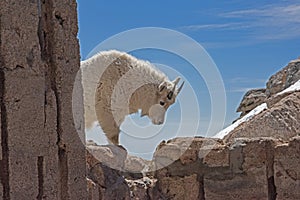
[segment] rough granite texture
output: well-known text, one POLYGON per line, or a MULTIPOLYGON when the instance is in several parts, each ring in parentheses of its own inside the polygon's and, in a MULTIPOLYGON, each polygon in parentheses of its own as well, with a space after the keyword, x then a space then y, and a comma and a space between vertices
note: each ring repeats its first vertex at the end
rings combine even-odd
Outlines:
POLYGON ((244 96, 238 108, 237 107, 237 112, 241 112, 241 117, 247 114, 248 113, 256 107, 261 104, 265 102, 266 98, 267 97, 265 93, 266 89, 252 89, 254 90, 249 90, 244 96))
POLYGON ((272 99, 270 99, 269 108, 251 119, 247 122, 242 124, 233 130, 229 135, 225 136, 224 140, 228 142, 234 140, 234 138, 243 137, 249 138, 256 137, 271 137, 281 139, 287 141, 292 137, 296 136, 300 134, 300 91, 296 92, 290 93, 286 96, 281 94, 281 99, 276 101, 272 99))
POLYGON ((276 97, 277 95, 276 94, 287 88, 292 85, 299 80, 300 80, 300 60, 298 57, 298 59, 290 61, 287 66, 282 69, 270 77, 266 84, 266 88, 260 89, 252 89, 247 92, 246 93, 237 109, 237 112, 241 112, 240 118, 241 117, 242 117, 252 110, 253 109, 263 103, 268 102, 272 99, 280 99, 283 97, 276 97))
POLYGON ((107 145, 102 148, 98 146, 89 145, 87 149, 87 171, 88 195, 90 200, 99 199, 121 199, 130 200, 130 191, 128 186, 125 180, 121 175, 120 170, 122 166, 124 166, 127 153, 123 148, 115 147, 117 146, 107 145), (119 160, 122 156, 124 159, 119 160))
MULTIPOLYGON (((300 164, 300 137, 295 137, 286 142, 272 138, 238 138, 234 141, 230 143, 224 143, 220 140, 214 140, 213 144, 211 139, 203 138, 195 138, 191 145, 191 148, 169 165, 149 174, 143 178, 137 179, 128 175, 124 180, 122 172, 103 165, 89 154, 88 159, 88 181, 89 195, 91 200, 98 199, 143 199, 147 200, 168 199, 190 200, 196 199, 221 200, 226 199, 230 200, 235 199, 299 199, 300 173, 299 162, 300 164)), ((171 153, 174 149, 174 146, 179 148, 190 138, 176 138, 166 143, 162 143, 157 151, 161 155, 162 153, 161 148, 165 152, 164 159, 171 158, 175 155, 171 153)), ((161 164, 161 159, 156 163, 157 157, 153 158, 154 165, 161 164)))
POLYGON ((226 142, 231 141, 235 138, 242 137, 252 138, 253 137, 273 137, 287 141, 291 138, 300 134, 300 91, 294 91, 278 94, 280 92, 300 80, 300 59, 295 59, 297 60, 290 61, 288 65, 270 77, 266 85, 266 89, 256 89, 248 91, 243 98, 237 110, 238 112, 242 112, 241 117, 249 112, 256 107, 263 103, 266 103, 268 108, 259 114, 255 116, 247 122, 240 125, 224 138, 226 142))
POLYGON ((299 58, 297 59, 292 61, 288 63, 288 65, 281 70, 276 73, 270 77, 270 78, 266 84, 266 95, 269 97, 287 88, 296 82, 300 79, 300 60, 299 58))
POLYGON ((277 199, 291 200, 300 199, 300 170, 299 166, 300 162, 300 137, 294 137, 289 144, 284 144, 279 146, 275 149, 274 160, 274 171, 275 183, 277 190, 278 196, 277 194, 277 199))
POLYGON ((12 0, 8 1, 0 1, 0 83, 1 131, 0 194, 2 200, 17 199, 83 199, 87 198, 86 182, 85 148, 78 135, 84 132, 79 129, 75 130, 72 112, 72 90, 75 77, 80 65, 79 48, 77 37, 77 6, 75 0, 68 1, 50 0, 23 1, 12 0))

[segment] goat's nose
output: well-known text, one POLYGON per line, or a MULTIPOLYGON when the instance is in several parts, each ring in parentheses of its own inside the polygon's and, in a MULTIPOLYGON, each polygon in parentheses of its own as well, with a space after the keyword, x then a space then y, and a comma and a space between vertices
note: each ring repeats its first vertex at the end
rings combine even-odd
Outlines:
POLYGON ((163 123, 163 121, 161 119, 159 122, 158 120, 158 125, 164 124, 163 123))

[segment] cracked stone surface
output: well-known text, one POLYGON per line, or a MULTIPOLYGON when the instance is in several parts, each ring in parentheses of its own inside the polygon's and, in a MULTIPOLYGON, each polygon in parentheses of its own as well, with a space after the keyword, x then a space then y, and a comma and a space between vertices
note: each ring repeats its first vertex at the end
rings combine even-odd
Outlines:
POLYGON ((285 200, 299 199, 300 195, 300 170, 299 166, 300 160, 300 137, 294 137, 288 144, 284 144, 279 146, 275 149, 274 162, 274 169, 275 183, 278 195, 277 194, 277 199, 287 199, 285 200))
POLYGON ((80 66, 79 47, 77 37, 77 6, 75 1, 60 1, 56 0, 46 1, 39 0, 35 1, 21 1, 12 0, 0 2, 0 67, 1 147, 0 194, 2 199, 86 199, 85 148, 78 135, 84 133, 79 129, 75 129, 73 120, 72 107, 72 91, 76 73, 80 66))

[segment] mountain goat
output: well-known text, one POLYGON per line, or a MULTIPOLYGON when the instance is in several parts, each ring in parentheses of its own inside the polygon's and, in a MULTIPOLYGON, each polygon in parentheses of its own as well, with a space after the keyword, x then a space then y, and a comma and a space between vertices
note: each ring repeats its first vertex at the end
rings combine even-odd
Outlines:
POLYGON ((109 51, 104 51, 94 56, 87 60, 81 62, 82 81, 84 101, 85 128, 91 128, 93 123, 98 120, 99 124, 106 135, 109 141, 116 145, 119 144, 119 139, 120 125, 124 120, 126 115, 138 112, 141 109, 141 116, 147 116, 151 119, 152 123, 158 125, 164 123, 165 113, 169 106, 173 104, 176 98, 183 86, 184 82, 178 88, 177 85, 181 78, 177 77, 174 81, 170 81, 167 76, 153 66, 153 65, 146 61, 139 60, 126 53, 113 50, 109 51))

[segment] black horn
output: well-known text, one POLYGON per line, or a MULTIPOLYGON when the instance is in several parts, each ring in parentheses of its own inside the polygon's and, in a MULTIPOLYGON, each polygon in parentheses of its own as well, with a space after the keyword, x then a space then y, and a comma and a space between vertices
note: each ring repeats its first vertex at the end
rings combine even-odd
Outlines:
POLYGON ((177 94, 179 94, 183 87, 185 82, 183 81, 179 88, 177 90, 177 94))
POLYGON ((176 88, 176 86, 179 82, 181 78, 179 77, 177 77, 173 82, 172 80, 173 84, 174 84, 172 90, 173 92, 173 94, 176 88))

